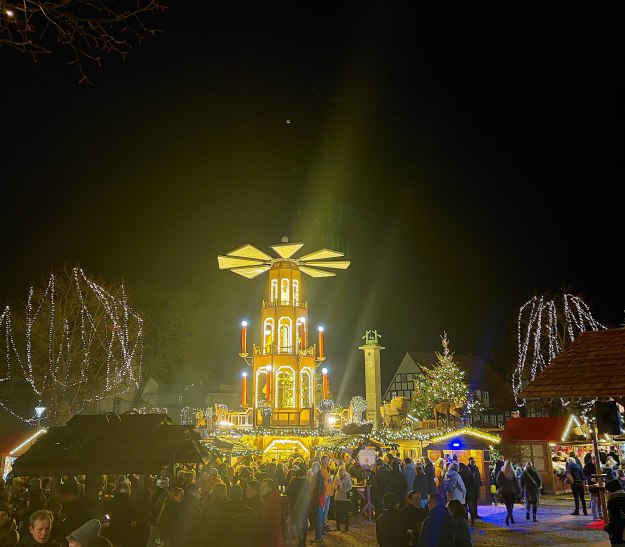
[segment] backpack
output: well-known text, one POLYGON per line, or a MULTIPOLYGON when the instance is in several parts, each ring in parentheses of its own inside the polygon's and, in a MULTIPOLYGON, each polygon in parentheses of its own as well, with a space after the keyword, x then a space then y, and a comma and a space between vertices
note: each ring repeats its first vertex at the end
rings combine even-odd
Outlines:
POLYGON ((443 487, 444 491, 449 493, 453 492, 455 488, 455 484, 454 483, 449 477, 445 477, 443 481, 443 487))

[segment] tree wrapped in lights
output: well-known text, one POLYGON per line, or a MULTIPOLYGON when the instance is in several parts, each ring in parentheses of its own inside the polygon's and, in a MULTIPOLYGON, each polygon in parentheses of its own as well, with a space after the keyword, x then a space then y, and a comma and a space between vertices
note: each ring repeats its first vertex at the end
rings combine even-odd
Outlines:
POLYGON ((362 414, 366 411, 367 407, 367 403, 365 398, 361 396, 355 396, 351 399, 350 404, 353 410, 354 421, 358 423, 362 423, 362 414))
POLYGON ((33 421, 32 410, 37 403, 47 407, 46 417, 51 425, 62 424, 89 404, 108 396, 113 396, 139 385, 141 377, 142 341, 142 319, 128 304, 123 285, 113 288, 106 288, 88 278, 81 268, 64 269, 59 275, 51 274, 46 283, 30 289, 23 311, 14 312, 8 306, 0 316, 0 330, 4 331, 3 365, 0 369, 0 408, 25 421, 33 421))
POLYGON ((426 366, 420 366, 423 372, 415 379, 415 391, 411 405, 411 415, 423 420, 434 418, 433 407, 439 403, 450 403, 457 407, 463 407, 463 415, 473 415, 481 410, 481 406, 475 397, 470 396, 471 390, 465 379, 467 373, 460 368, 454 361, 454 354, 450 352, 447 334, 445 332, 441 339, 443 353, 435 352, 437 363, 430 367, 426 366))
MULTIPOLYGON (((533 297, 522 306, 519 311, 517 329, 518 351, 518 362, 512 377, 512 386, 516 402, 521 407, 526 401, 517 396, 527 384, 535 379, 560 352, 582 332, 590 330, 599 330, 607 328, 593 318, 588 307, 579 297, 565 293, 558 299, 542 295, 533 297)), ((579 410, 583 413, 593 402, 583 404, 579 410)), ((562 404, 569 404, 564 399, 562 404)))

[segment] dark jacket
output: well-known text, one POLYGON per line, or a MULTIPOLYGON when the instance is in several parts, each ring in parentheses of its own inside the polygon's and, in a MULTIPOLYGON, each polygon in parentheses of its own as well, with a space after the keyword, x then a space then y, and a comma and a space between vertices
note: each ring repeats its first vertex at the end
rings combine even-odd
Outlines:
POLYGON ((520 480, 521 487, 523 490, 524 498, 527 502, 534 503, 538 503, 540 499, 542 482, 540 474, 532 469, 525 469, 522 474, 520 480))
POLYGON ((584 470, 576 463, 568 462, 566 466, 566 474, 570 475, 573 479, 573 483, 584 483, 584 470))
POLYGON ((122 493, 117 493, 111 501, 106 512, 110 515, 110 524, 105 535, 112 543, 124 546, 130 546, 133 541, 133 522, 137 520, 137 511, 133 503, 128 494, 122 493))
POLYGON ((380 547, 401 547, 409 545, 409 539, 407 533, 407 527, 400 513, 397 509, 386 509, 376 518, 376 537, 380 547))
POLYGON ((11 517, 4 525, 0 527, 0 547, 14 547, 17 545, 20 538, 15 520, 11 517))
POLYGON ((412 531, 412 542, 408 544, 417 546, 422 523, 429 514, 428 510, 424 508, 418 508, 414 507, 408 502, 399 512, 401 517, 405 524, 407 529, 412 531))
POLYGON ((452 517, 454 521, 456 527, 456 531, 454 543, 454 547, 471 547, 472 545, 471 533, 467 519, 455 517, 452 517))
POLYGON ((262 506, 263 502, 259 492, 258 494, 250 498, 246 497, 243 501, 243 504, 253 509, 256 513, 259 518, 262 511, 262 506))
POLYGON ((605 525, 604 529, 609 535, 610 542, 613 544, 619 544, 623 543, 623 531, 625 528, 625 491, 618 491, 609 494, 607 498, 607 509, 609 517, 609 521, 607 525, 605 525))
POLYGON ((394 469, 389 472, 388 478, 388 491, 394 492, 398 497, 400 501, 400 505, 403 506, 405 502, 406 492, 406 481, 404 475, 398 469, 394 469))
POLYGON ((423 500, 427 500, 428 495, 430 492, 430 484, 427 476, 424 472, 416 475, 414 481, 413 489, 419 491, 420 495, 423 500))
POLYGON ((425 473, 428 479, 428 485, 429 493, 435 493, 435 476, 434 465, 428 458, 424 467, 425 473))
POLYGON ((455 520, 444 505, 433 507, 424 521, 422 526, 418 544, 419 547, 454 547, 454 543, 456 535, 456 524, 455 520))
POLYGON ((466 489, 465 496, 465 500, 467 503, 476 501, 475 479, 473 474, 469 467, 465 465, 461 465, 459 471, 460 477, 461 477, 466 489))
POLYGON ((474 487, 476 491, 479 491, 479 489, 482 485, 482 482, 480 472, 478 466, 474 464, 470 464, 467 466, 472 473, 474 478, 474 487))
POLYGON ((244 505, 240 499, 231 499, 224 507, 221 511, 217 527, 216 541, 215 545, 230 545, 239 547, 252 547, 255 543, 257 538, 259 522, 259 518, 253 509, 244 505))
POLYGON ((380 497, 389 490, 389 479, 390 471, 387 466, 382 466, 373 476, 373 481, 374 481, 377 492, 380 497))
POLYGON ((203 516, 199 506, 199 499, 190 493, 185 493, 177 514, 177 517, 173 525, 170 541, 171 547, 188 547, 192 545, 200 546, 204 545, 207 537, 203 516))
POLYGON ((157 521, 159 528, 159 535, 160 539, 165 541, 170 539, 175 521, 176 521, 179 509, 181 504, 168 497, 164 503, 157 521))
POLYGON ((500 472, 497 477, 497 486, 500 493, 503 497, 510 497, 515 496, 516 498, 520 498, 522 493, 520 487, 519 482, 515 477, 511 479, 505 476, 504 473, 500 472))
POLYGON ((36 542, 30 533, 31 532, 25 532, 27 533, 21 534, 20 541, 18 545, 21 547, 39 547, 42 545, 49 547, 60 547, 61 543, 51 538, 49 540, 46 544, 41 544, 36 542))
POLYGON ((310 502, 312 487, 309 481, 304 477, 294 477, 287 488, 285 493, 288 498, 291 511, 291 517, 293 521, 298 522, 304 521, 307 518, 310 506, 310 502))

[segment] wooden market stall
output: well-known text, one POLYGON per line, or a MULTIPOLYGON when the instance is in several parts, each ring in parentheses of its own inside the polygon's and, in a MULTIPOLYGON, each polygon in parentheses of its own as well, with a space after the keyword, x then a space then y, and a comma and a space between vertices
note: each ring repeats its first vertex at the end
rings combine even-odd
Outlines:
POLYGON ((537 472, 541 473, 544 494, 561 494, 570 490, 570 486, 564 482, 566 460, 571 449, 582 456, 582 466, 584 453, 576 449, 583 446, 588 452, 592 446, 589 439, 584 432, 589 430, 583 422, 575 415, 552 417, 520 417, 512 418, 507 422, 502 435, 502 452, 506 458, 515 463, 522 464, 528 461, 532 462, 537 472))
MULTIPOLYGON (((599 462, 598 436, 600 432, 598 425, 605 426, 604 417, 596 413, 597 402, 625 404, 625 328, 582 332, 559 354, 549 363, 545 369, 520 392, 519 397, 526 400, 557 400, 563 398, 594 403, 593 411, 595 415, 596 425, 591 428, 591 436, 595 457, 599 462)), ((603 480, 600 473, 598 477, 603 514, 606 514, 605 498, 603 494, 603 480)), ((610 424, 620 430, 620 424, 610 424)))
POLYGON ((4 480, 12 470, 12 466, 15 459, 25 453, 41 435, 45 434, 47 429, 42 428, 33 430, 24 430, 8 431, 0 433, 0 468, 1 476, 4 480))
MULTIPOLYGON (((490 467, 492 447, 499 445, 501 438, 496 434, 469 427, 464 427, 434 436, 424 443, 424 452, 434 464, 440 458, 450 454, 452 458, 455 454, 459 462, 467 464, 470 457, 474 458, 482 479, 482 485, 479 498, 483 500, 490 500, 490 467)), ((399 440, 400 447, 404 444, 399 440)))

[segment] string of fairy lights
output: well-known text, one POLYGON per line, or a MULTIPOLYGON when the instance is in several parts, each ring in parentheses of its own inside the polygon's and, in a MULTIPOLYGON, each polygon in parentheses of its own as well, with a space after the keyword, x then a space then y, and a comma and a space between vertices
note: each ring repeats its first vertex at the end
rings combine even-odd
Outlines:
MULTIPOLYGON (((517 406, 524 406, 526 401, 518 395, 528 383, 534 380, 559 353, 583 331, 607 329, 593 318, 589 308, 579 297, 569 294, 563 294, 560 310, 555 300, 548 300, 541 296, 535 296, 526 302, 519 310, 517 329, 518 351, 518 362, 512 377, 512 386, 517 406)), ((582 407, 586 406, 591 407, 594 401, 581 403, 582 407)), ((565 406, 570 402, 563 399, 562 402, 565 406)))
MULTIPOLYGON (((55 275, 51 274, 44 289, 37 291, 30 286, 24 313, 24 327, 16 330, 12 322, 12 310, 7 305, 0 316, 0 329, 4 334, 3 366, 0 370, 0 384, 16 379, 24 379, 37 400, 50 408, 56 402, 67 404, 69 391, 79 392, 74 409, 77 413, 89 403, 117 393, 131 385, 138 387, 141 381, 141 369, 143 349, 143 319, 129 306, 123 284, 118 295, 111 294, 101 286, 89 279, 81 268, 76 267, 71 270, 72 279, 67 286, 58 287, 55 275), (47 332, 47 342, 40 336, 41 332, 47 332)), ((0 406, 16 418, 28 423, 34 422, 37 418, 23 415, 0 398, 0 406)))

